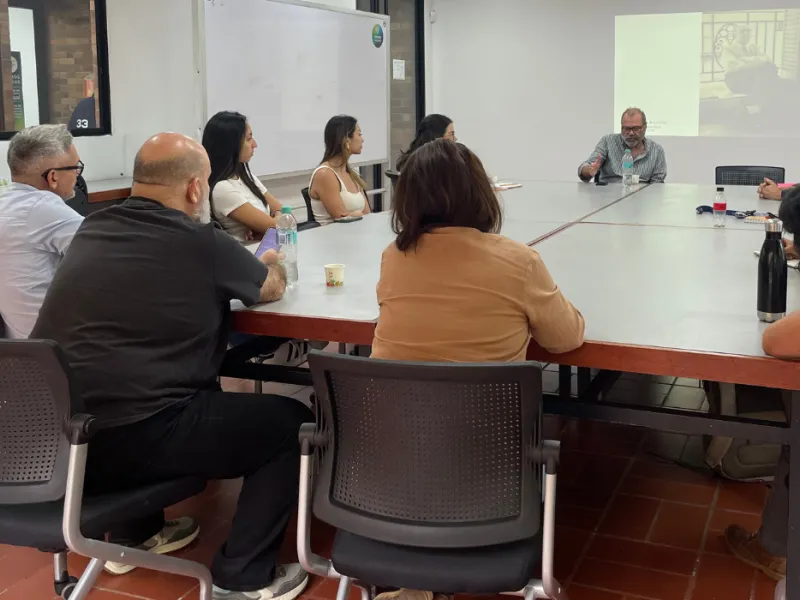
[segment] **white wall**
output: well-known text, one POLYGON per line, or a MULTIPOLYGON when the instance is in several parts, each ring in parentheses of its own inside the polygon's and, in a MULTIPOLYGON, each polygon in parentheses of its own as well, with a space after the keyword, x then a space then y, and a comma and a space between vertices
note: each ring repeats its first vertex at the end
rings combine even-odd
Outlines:
POLYGON ((39 102, 34 28, 33 9, 9 7, 9 29, 11 50, 19 52, 22 69, 22 85, 24 117, 26 126, 39 124, 39 102))
MULTIPOLYGON (((426 12, 435 9, 437 22, 426 25, 426 70, 427 112, 441 112, 455 119, 459 139, 471 146, 481 156, 490 172, 504 178, 551 180, 575 180, 578 164, 586 158, 602 135, 609 133, 614 107, 614 15, 627 14, 757 9, 764 7, 755 0, 676 0, 645 4, 636 0, 610 0, 606 2, 588 2, 584 0, 504 0, 490 4, 483 0, 426 0, 426 12)), ((787 181, 800 181, 800 144, 797 139, 668 137, 655 139, 665 147, 668 163, 668 182, 713 183, 714 167, 719 164, 773 164, 787 167, 787 181)), ((798 0, 790 0, 781 4, 798 6, 798 0)))

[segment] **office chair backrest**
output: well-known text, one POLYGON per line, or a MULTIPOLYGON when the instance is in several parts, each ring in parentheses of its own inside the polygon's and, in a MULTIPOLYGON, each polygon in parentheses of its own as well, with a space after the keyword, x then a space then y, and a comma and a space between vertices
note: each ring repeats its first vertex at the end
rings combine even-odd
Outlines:
POLYGON ((764 178, 768 178, 777 183, 784 183, 785 179, 785 170, 783 167, 763 166, 717 166, 715 172, 716 185, 730 185, 759 186, 764 180, 764 178))
POLYGON ((86 181, 82 175, 78 175, 76 182, 76 189, 79 190, 88 198, 88 187, 86 181))
POLYGON ((64 427, 71 410, 71 379, 65 361, 59 347, 54 342, 39 340, 0 340, 0 504, 23 504, 55 501, 63 497, 65 492, 69 445, 64 427))
POLYGON ((533 537, 540 529, 539 473, 531 464, 529 451, 540 438, 541 372, 534 364, 461 365, 426 363, 407 363, 340 356, 327 353, 313 353, 308 357, 316 391, 318 431, 325 441, 317 457, 321 468, 315 491, 314 512, 321 520, 348 532, 389 543, 428 548, 455 548, 502 544, 533 537))
POLYGON ((306 206, 307 210, 307 222, 317 222, 313 214, 311 203, 311 198, 309 193, 309 189, 310 188, 306 187, 301 190, 306 206))
POLYGON ((76 185, 75 190, 75 195, 65 203, 82 216, 87 216, 90 212, 90 206, 87 193, 83 191, 80 187, 76 185))

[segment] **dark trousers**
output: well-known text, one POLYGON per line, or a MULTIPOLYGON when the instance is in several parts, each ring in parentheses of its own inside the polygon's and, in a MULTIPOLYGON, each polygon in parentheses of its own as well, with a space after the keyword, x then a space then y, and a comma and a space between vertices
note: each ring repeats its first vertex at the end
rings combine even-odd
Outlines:
POLYGON ((789 472, 789 463, 790 457, 788 448, 784 447, 780 460, 777 467, 772 487, 772 491, 762 514, 762 523, 759 533, 759 539, 762 546, 765 550, 774 556, 786 558, 788 550, 789 472))
MULTIPOLYGON (((295 508, 299 476, 299 429, 302 423, 313 420, 313 414, 298 401, 280 396, 203 391, 191 400, 169 408, 141 422, 101 431, 90 441, 87 471, 87 487, 90 492, 109 491, 186 476, 197 476, 209 479, 244 478, 228 540, 216 554, 211 569, 215 585, 233 591, 253 591, 268 586, 274 576, 275 564, 290 517, 295 508)), ((125 529, 112 534, 113 540, 139 544, 158 532, 164 524, 163 511, 139 522, 127 524, 125 529)))

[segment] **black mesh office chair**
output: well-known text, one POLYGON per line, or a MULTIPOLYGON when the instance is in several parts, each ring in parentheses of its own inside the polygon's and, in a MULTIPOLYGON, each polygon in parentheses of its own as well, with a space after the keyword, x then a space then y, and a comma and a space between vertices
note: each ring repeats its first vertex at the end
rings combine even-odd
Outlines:
POLYGON ((309 189, 310 188, 306 187, 301 190, 306 205, 307 211, 307 221, 299 226, 298 224, 298 231, 315 228, 320 226, 320 223, 316 221, 315 217, 314 217, 311 205, 311 199, 309 193, 309 189))
POLYGON ((86 181, 82 175, 78 175, 76 182, 76 187, 75 185, 76 190, 80 190, 84 195, 88 197, 88 186, 86 181))
POLYGON ((563 593, 553 574, 556 469, 559 453, 558 442, 541 441, 541 371, 532 363, 477 365, 406 363, 341 356, 328 353, 312 353, 309 357, 317 400, 317 422, 302 427, 297 549, 300 562, 308 572, 341 579, 337 599, 345 600, 354 581, 367 597, 370 586, 407 588, 445 593, 480 594, 509 593, 527 598, 561 598, 563 593), (337 529, 330 561, 312 553, 310 546, 310 515, 313 494, 313 514, 337 529), (544 506, 542 511, 542 464, 545 468, 544 506))
POLYGON ((781 167, 763 166, 717 166, 715 172, 716 185, 728 185, 759 186, 764 180, 764 178, 768 178, 777 183, 782 184, 785 180, 785 169, 781 167))
POLYGON ((75 194, 73 198, 66 201, 67 205, 84 217, 86 216, 91 212, 88 197, 88 188, 85 180, 82 175, 79 175, 75 187, 75 194))
POLYGON ((396 191, 396 186, 400 176, 400 173, 395 171, 389 170, 385 170, 385 174, 389 179, 391 181, 392 187, 393 192, 396 191))
POLYGON ((0 543, 34 548, 54 554, 54 588, 59 597, 80 600, 86 598, 107 560, 191 577, 200 580, 200 600, 211 600, 211 575, 205 566, 192 561, 154 554, 101 541, 108 531, 125 520, 138 518, 196 495, 204 489, 205 481, 193 477, 99 496, 84 496, 83 490, 88 444, 96 429, 96 421, 90 416, 81 414, 69 369, 58 346, 53 342, 38 340, 0 341, 0 543), (92 559, 79 580, 69 575, 67 567, 67 549, 92 559))

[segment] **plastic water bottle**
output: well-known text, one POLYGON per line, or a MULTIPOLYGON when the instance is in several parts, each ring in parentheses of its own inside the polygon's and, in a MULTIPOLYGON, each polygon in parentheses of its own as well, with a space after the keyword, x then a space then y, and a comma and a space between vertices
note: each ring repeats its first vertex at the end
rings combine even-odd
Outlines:
POLYGON ((724 193, 724 187, 717 187, 713 208, 713 226, 716 228, 725 228, 725 220, 727 208, 727 204, 724 193))
POLYGON ((769 323, 775 322, 785 316, 787 308, 787 261, 782 240, 782 221, 775 219, 770 219, 765 223, 766 237, 761 250, 758 264, 757 315, 760 320, 769 323))
POLYGON ((622 182, 624 186, 629 186, 633 184, 633 176, 634 172, 633 168, 634 164, 632 153, 630 149, 625 149, 622 161, 622 182))
POLYGON ((297 222, 292 213, 291 207, 284 205, 281 209, 281 214, 277 220, 276 226, 279 251, 284 256, 281 263, 284 267, 286 271, 287 281, 287 286, 292 286, 297 282, 299 277, 297 263, 297 222))

